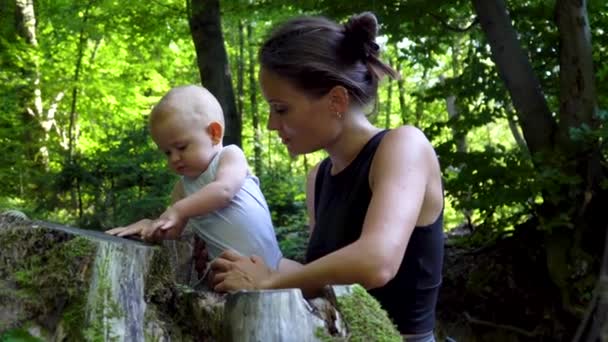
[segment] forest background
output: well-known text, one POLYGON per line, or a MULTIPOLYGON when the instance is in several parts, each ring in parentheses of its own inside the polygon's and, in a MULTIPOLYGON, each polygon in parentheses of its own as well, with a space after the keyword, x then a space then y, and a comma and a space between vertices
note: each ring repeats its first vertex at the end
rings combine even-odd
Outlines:
MULTIPOLYGON (((145 3, 113 0, 0 0, 0 209, 19 209, 32 217, 100 231, 161 213, 176 177, 169 172, 163 156, 148 137, 146 122, 150 109, 170 87, 202 82, 221 100, 227 119, 226 143, 241 144, 267 198, 281 247, 286 255, 301 261, 307 238, 303 184, 307 170, 326 155, 322 152, 291 159, 276 134, 265 129, 268 110, 257 85, 257 50, 270 28, 283 20, 301 14, 320 14, 342 21, 353 14, 368 10, 376 13, 382 26, 379 41, 384 58, 402 74, 402 80, 382 82, 379 96, 368 117, 378 126, 390 128, 409 123, 422 129, 436 148, 445 181, 445 230, 459 233, 448 243, 480 251, 507 241, 517 246, 521 257, 543 279, 537 286, 548 285, 564 322, 578 322, 594 298, 608 221, 604 213, 608 187, 606 156, 608 89, 608 3, 603 0, 574 1, 570 0, 345 1, 256 1, 152 0, 145 3)), ((573 335, 574 329, 565 327, 566 335, 573 335)))

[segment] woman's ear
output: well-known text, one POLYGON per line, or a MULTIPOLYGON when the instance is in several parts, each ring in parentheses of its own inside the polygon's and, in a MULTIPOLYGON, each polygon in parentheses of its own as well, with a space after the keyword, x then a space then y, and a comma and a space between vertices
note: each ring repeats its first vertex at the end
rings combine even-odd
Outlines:
POLYGON ((331 111, 338 113, 345 113, 348 111, 350 103, 350 98, 347 89, 341 85, 337 85, 330 90, 328 94, 330 103, 330 107, 331 111))
POLYGON ((210 136, 213 144, 218 144, 222 142, 223 133, 223 129, 222 125, 218 122, 216 121, 212 121, 207 127, 207 132, 210 136))

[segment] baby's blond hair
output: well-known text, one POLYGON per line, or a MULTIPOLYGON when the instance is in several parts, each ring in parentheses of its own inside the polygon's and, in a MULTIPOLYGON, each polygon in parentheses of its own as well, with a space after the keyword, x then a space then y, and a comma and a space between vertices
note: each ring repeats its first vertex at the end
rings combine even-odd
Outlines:
POLYGON ((224 118, 222 108, 217 100, 206 88, 195 85, 187 85, 173 88, 166 94, 161 99, 157 105, 152 109, 149 119, 149 125, 151 126, 168 118, 175 115, 181 116, 183 120, 187 120, 194 124, 200 124, 205 126, 212 122, 217 122, 224 128, 224 118))

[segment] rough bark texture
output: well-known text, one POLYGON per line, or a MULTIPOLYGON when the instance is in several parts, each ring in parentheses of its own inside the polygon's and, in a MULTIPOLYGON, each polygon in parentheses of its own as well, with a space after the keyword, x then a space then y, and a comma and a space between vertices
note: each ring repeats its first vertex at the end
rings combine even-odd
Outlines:
POLYGON ((546 152, 552 148, 556 128, 538 79, 535 74, 525 52, 519 43, 516 32, 511 22, 504 0, 472 0, 481 25, 491 48, 492 58, 496 65, 499 74, 505 84, 514 104, 529 149, 532 154, 539 152, 546 152))
POLYGON ((230 69, 222 32, 220 6, 219 0, 191 0, 190 28, 197 56, 197 61, 200 72, 202 83, 218 100, 224 112, 225 122, 225 128, 224 145, 235 144, 241 146, 241 118, 236 109, 235 97, 232 86, 230 69))
POLYGON ((584 123, 594 129, 598 125, 597 114, 597 98, 593 68, 593 64, 590 27, 586 9, 586 0, 557 0, 556 5, 556 21, 559 29, 560 39, 560 126, 564 139, 569 140, 568 128, 579 127, 584 123))
POLYGON ((324 321, 313 313, 313 309, 304 299, 300 290, 292 289, 284 290, 258 291, 242 291, 229 296, 225 305, 226 336, 228 340, 233 341, 253 342, 258 341, 277 341, 281 340, 306 342, 319 340, 315 335, 317 328, 324 329, 324 321), (297 322, 297 329, 294 329, 293 322, 297 322))
POLYGON ((254 133, 254 170, 256 175, 260 176, 263 172, 262 167, 262 137, 260 123, 260 114, 258 110, 258 103, 257 99, 258 93, 258 89, 256 81, 256 57, 257 45, 253 37, 254 35, 254 29, 252 23, 248 22, 246 27, 248 46, 247 44, 248 60, 249 95, 251 108, 250 109, 251 113, 252 125, 254 133))

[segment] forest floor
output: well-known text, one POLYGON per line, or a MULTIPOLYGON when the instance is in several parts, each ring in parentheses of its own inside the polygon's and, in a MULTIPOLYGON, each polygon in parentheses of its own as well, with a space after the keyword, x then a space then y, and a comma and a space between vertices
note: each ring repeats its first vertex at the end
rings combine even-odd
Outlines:
POLYGON ((557 288, 550 282, 538 238, 534 233, 500 240, 491 246, 476 249, 468 248, 453 242, 463 237, 447 238, 443 282, 437 309, 439 342, 446 335, 460 342, 493 341, 571 341, 579 321, 563 314, 560 308, 560 298, 557 288))

